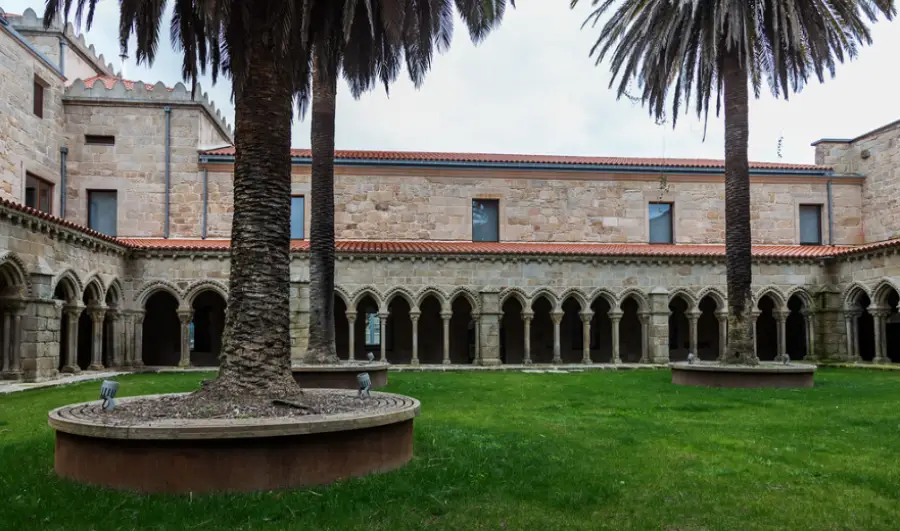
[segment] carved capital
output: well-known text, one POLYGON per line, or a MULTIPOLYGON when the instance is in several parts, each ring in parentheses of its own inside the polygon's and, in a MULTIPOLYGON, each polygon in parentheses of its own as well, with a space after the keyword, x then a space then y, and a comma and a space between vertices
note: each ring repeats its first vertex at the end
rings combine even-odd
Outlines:
POLYGON ((728 316, 729 315, 727 310, 720 310, 715 312, 715 316, 717 320, 721 323, 723 322, 727 322, 728 316))
POLYGON ((522 310, 521 315, 522 320, 526 322, 530 322, 534 317, 534 312, 532 311, 523 311, 522 310))
POLYGON ((549 314, 554 325, 556 325, 560 324, 564 316, 564 313, 560 311, 554 311, 549 314))
POLYGON ((349 323, 353 324, 356 320, 358 314, 356 310, 347 310, 345 313, 347 319, 349 323))
POLYGON ((63 307, 64 314, 71 319, 78 319, 82 313, 85 309, 85 307, 81 305, 67 305, 63 307))
POLYGON ((409 316, 413 323, 416 323, 419 319, 421 315, 421 312, 417 311, 409 311, 409 316))
POLYGON ((615 323, 620 321, 623 316, 624 312, 621 310, 617 308, 614 309, 609 311, 608 314, 609 318, 615 323))
POLYGON ((592 320, 593 316, 593 312, 591 311, 583 311, 579 313, 580 318, 583 323, 588 323, 592 320))
POLYGON ((93 323, 102 323, 106 316, 106 308, 101 306, 88 306, 87 311, 93 323))
POLYGON ((191 321, 193 317, 193 310, 179 310, 177 313, 179 320, 182 325, 188 325, 191 321))
POLYGON ((135 325, 140 326, 142 325, 145 317, 145 313, 143 312, 133 313, 133 321, 135 325))
POLYGON ((773 316, 776 320, 781 321, 786 321, 789 315, 790 315, 790 311, 788 310, 777 310, 773 311, 773 316))
POLYGON ((441 319, 447 321, 451 320, 451 319, 453 315, 452 311, 443 311, 440 313, 441 319))
POLYGON ((687 312, 686 313, 687 318, 692 321, 694 321, 698 320, 702 316, 702 312, 698 309, 692 309, 687 312))

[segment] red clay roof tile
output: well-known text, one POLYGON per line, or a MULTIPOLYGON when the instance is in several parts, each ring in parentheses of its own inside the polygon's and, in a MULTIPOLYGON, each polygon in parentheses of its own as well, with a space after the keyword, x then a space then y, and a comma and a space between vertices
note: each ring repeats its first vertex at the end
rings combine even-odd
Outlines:
MULTIPOLYGON (((127 91, 128 90, 133 90, 135 85, 139 81, 126 80, 116 77, 102 75, 98 75, 83 80, 86 87, 92 87, 96 81, 101 81, 107 89, 112 89, 118 81, 122 81, 127 91)), ((144 83, 145 89, 149 91, 153 89, 155 85, 144 83)), ((171 87, 165 87, 170 91, 175 90, 171 87)))
MULTIPOLYGON (((666 167, 672 167, 706 169, 724 169, 724 160, 710 159, 599 157, 546 155, 433 152, 375 151, 367 150, 335 150, 336 158, 353 159, 367 161, 405 161, 428 162, 488 163, 498 164, 509 163, 520 163, 574 165, 592 165, 666 167)), ((827 171, 833 169, 828 166, 763 162, 750 162, 751 169, 767 170, 827 171)), ((202 155, 225 156, 233 156, 236 152, 234 146, 202 151, 202 155)), ((291 148, 292 157, 307 158, 311 157, 311 151, 307 149, 297 149, 291 148)))

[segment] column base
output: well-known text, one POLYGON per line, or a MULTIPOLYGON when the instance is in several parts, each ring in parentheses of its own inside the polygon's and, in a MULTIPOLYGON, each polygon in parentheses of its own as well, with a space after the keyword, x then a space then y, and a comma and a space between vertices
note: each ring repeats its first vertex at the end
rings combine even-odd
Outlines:
POLYGON ((20 380, 23 375, 23 371, 5 371, 0 374, 0 379, 5 380, 20 380))
POLYGON ((444 359, 442 363, 444 365, 451 365, 451 361, 448 359, 444 359))
POLYGON ((582 364, 586 365, 590 365, 593 363, 591 359, 587 358, 582 360, 582 364))
POLYGON ((552 364, 560 364, 562 363, 562 359, 560 358, 554 357, 552 360, 552 364))
POLYGON ((530 359, 525 359, 523 363, 525 365, 533 365, 533 361, 530 359))
POLYGON ((878 364, 885 364, 890 363, 889 359, 881 357, 877 357, 873 359, 873 363, 878 364))
POLYGON ((420 364, 419 360, 417 359, 412 359, 410 363, 411 366, 419 366, 420 364))
POLYGON ((65 366, 64 366, 61 372, 67 374, 79 374, 81 371, 80 367, 77 366, 67 365, 65 366))
POLYGON ((498 366, 502 365, 502 363, 500 359, 482 359, 479 361, 479 365, 484 366, 498 366))
POLYGON ((178 365, 179 368, 188 368, 191 366, 190 362, 181 361, 178 365))
POLYGON ((610 362, 617 365, 622 363, 622 361, 620 357, 614 357, 610 362))
POLYGON ((87 370, 92 371, 103 371, 105 367, 101 364, 99 364, 91 363, 87 369, 87 370))
POLYGON ((144 366, 143 362, 139 360, 136 360, 131 362, 130 367, 134 369, 137 369, 145 367, 144 366))

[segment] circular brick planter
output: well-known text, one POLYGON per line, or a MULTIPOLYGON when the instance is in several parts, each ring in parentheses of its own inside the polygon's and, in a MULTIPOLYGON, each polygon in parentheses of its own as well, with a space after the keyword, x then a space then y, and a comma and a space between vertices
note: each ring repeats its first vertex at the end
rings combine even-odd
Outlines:
POLYGON ((672 371, 672 383, 680 385, 737 388, 804 388, 813 387, 816 366, 812 365, 793 363, 786 365, 779 363, 761 363, 757 366, 731 366, 713 362, 689 364, 685 362, 669 363, 672 371))
POLYGON ((337 364, 316 365, 312 364, 293 364, 292 369, 294 380, 303 388, 308 389, 325 388, 358 390, 357 375, 364 372, 370 375, 372 389, 377 389, 387 385, 387 375, 390 364, 385 362, 345 362, 337 364))
MULTIPOLYGON (((413 398, 394 394, 373 392, 370 399, 380 402, 378 410, 352 413, 257 419, 175 419, 120 426, 104 424, 100 401, 65 406, 49 412, 49 425, 56 431, 55 470, 58 475, 78 482, 117 489, 147 493, 179 493, 244 492, 328 484, 341 479, 397 469, 409 462, 413 454, 413 423, 421 404, 413 398)), ((152 400, 164 395, 151 395, 120 400, 152 400)), ((307 392, 356 394, 349 391, 313 391, 307 392)))

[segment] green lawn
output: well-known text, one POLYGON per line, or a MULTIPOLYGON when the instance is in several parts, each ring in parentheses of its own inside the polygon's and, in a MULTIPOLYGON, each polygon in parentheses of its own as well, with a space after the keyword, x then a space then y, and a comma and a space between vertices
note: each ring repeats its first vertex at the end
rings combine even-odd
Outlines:
MULTIPOLYGON (((553 529, 678 530, 826 529, 867 530, 900 528, 900 373, 862 370, 820 369, 815 389, 765 391, 688 388, 671 386, 667 371, 560 374, 392 373, 389 390, 420 398, 423 410, 416 422, 415 460, 401 471, 308 490, 208 497, 140 496, 81 486, 57 479, 53 473, 53 435, 46 423, 46 411, 60 405, 97 398, 99 382, 0 396, 0 528, 14 530, 77 529, 298 529, 309 530, 500 529, 545 531, 553 529)), ((189 390, 208 377, 207 373, 123 376, 120 394, 127 395, 189 390)))

